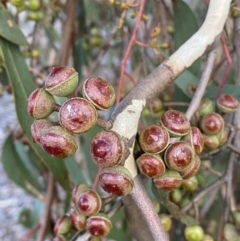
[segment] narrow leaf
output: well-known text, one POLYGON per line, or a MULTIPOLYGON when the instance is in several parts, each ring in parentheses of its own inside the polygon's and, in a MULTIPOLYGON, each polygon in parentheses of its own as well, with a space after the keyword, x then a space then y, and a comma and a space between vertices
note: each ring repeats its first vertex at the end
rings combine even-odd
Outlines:
POLYGON ((15 147, 13 137, 9 136, 5 142, 3 147, 2 160, 3 166, 5 171, 10 179, 23 188, 28 192, 31 194, 36 196, 36 192, 41 192, 43 189, 37 180, 37 176, 34 176, 26 167, 23 161, 20 156, 19 156, 15 147))
POLYGON ((0 36, 4 38, 9 41, 18 45, 28 45, 28 43, 25 37, 22 32, 16 24, 13 19, 9 12, 2 8, 0 8, 0 36))
POLYGON ((7 73, 8 78, 11 83, 13 89, 15 101, 15 105, 18 119, 28 139, 30 145, 35 152, 39 158, 53 173, 55 177, 64 188, 68 190, 69 186, 67 180, 67 171, 65 165, 64 160, 58 158, 54 158, 49 155, 42 150, 38 145, 33 143, 31 134, 30 130, 30 126, 34 120, 28 115, 27 108, 27 101, 28 97, 31 93, 36 87, 33 82, 32 77, 28 69, 24 59, 17 45, 11 43, 4 39, 0 37, 0 45, 2 48, 5 64, 5 69, 7 73))
MULTIPOLYGON (((173 5, 174 17, 173 17, 175 29, 174 36, 174 49, 176 50, 192 36, 198 29, 199 28, 196 17, 190 8, 184 1, 180 0, 176 1, 173 1, 173 5)), ((195 74, 198 76, 200 69, 201 62, 202 61, 198 60, 194 62, 194 63, 189 69, 195 74)))

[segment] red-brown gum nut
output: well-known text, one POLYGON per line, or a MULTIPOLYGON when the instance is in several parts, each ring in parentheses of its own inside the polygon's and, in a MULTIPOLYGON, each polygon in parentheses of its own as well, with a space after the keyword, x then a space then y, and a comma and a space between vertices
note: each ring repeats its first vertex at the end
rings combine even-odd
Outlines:
POLYGON ((133 183, 133 179, 130 172, 125 168, 122 166, 114 166, 116 167, 104 168, 102 171, 99 177, 99 181, 101 186, 107 193, 118 196, 124 196, 129 194, 132 190, 134 184, 133 183))
POLYGON ((115 132, 109 131, 102 131, 97 134, 92 140, 90 148, 91 157, 96 164, 103 167, 109 167, 117 165, 121 160, 121 159, 123 152, 123 146, 121 141, 119 137, 115 132))
POLYGON ((195 175, 199 170, 201 164, 201 160, 199 156, 196 156, 192 164, 188 169, 183 172, 180 173, 183 179, 188 179, 195 175))
POLYGON ((73 207, 70 209, 69 216, 70 214, 70 219, 72 226, 74 226, 77 230, 81 231, 85 229, 85 223, 86 217, 78 212, 75 207, 73 207))
POLYGON ((107 216, 108 215, 102 214, 104 213, 100 213, 97 215, 89 217, 86 221, 86 230, 92 235, 96 236, 100 236, 100 237, 108 235, 112 228, 112 224, 110 220, 107 216))
POLYGON ((176 188, 180 186, 182 182, 182 178, 180 174, 177 172, 172 170, 166 169, 165 173, 161 176, 157 178, 153 179, 154 185, 158 188, 168 192, 171 191, 176 188))
POLYGON ((142 155, 137 159, 137 164, 141 173, 148 177, 153 178, 155 178, 164 174, 165 170, 165 165, 161 157, 156 155, 146 153, 142 155))
POLYGON ((93 190, 84 190, 78 197, 78 198, 76 206, 79 212, 85 216, 91 216, 97 214, 100 210, 102 206, 102 202, 101 198, 97 192, 93 190))
POLYGON ((235 97, 231 95, 225 94, 226 95, 222 95, 218 98, 217 103, 217 105, 220 111, 222 111, 224 113, 231 113, 237 110, 238 106, 239 106, 239 102, 235 97))
POLYGON ((62 67, 53 67, 51 72, 50 73, 46 78, 45 83, 45 89, 52 94, 56 96, 67 96, 72 93, 73 93, 77 86, 78 82, 78 74, 75 70, 74 68, 66 66, 62 67))
POLYGON ((101 110, 105 110, 112 106, 114 104, 115 100, 115 92, 111 84, 105 80, 99 77, 90 77, 84 81, 83 88, 83 95, 90 101, 99 109, 101 110))
POLYGON ((169 139, 170 139, 168 131, 163 127, 158 125, 152 125, 145 127, 141 132, 139 137, 139 141, 141 149, 145 152, 152 153, 159 153, 166 149, 169 143, 169 139))
POLYGON ((68 131, 75 134, 80 134, 85 132, 92 128, 96 123, 97 119, 97 112, 94 106, 87 100, 82 98, 76 97, 77 98, 72 98, 66 101, 61 107, 59 111, 59 120, 62 127, 68 131))
POLYGON ((35 119, 42 119, 47 117, 52 113, 54 109, 55 101, 52 95, 46 91, 42 88, 37 88, 39 89, 35 89, 30 95, 28 99, 27 106, 28 111, 29 115, 35 119))
POLYGON ((63 129, 62 127, 58 126, 52 126, 43 134, 40 140, 40 144, 41 146, 46 152, 54 157, 62 158, 66 158, 71 156, 75 153, 77 149, 77 145, 75 137, 63 129))
POLYGON ((182 172, 184 171, 190 166, 194 159, 194 153, 193 149, 190 144, 184 141, 177 141, 169 145, 164 154, 164 160, 167 166, 171 169, 178 172, 182 172))
POLYGON ((160 120, 160 122, 167 130, 170 134, 172 136, 183 136, 187 134, 189 132, 190 128, 190 123, 184 113, 181 112, 176 110, 167 110, 162 116, 160 120))
POLYGON ((77 200, 79 196, 83 191, 88 190, 91 188, 89 187, 85 184, 79 184, 75 186, 74 187, 72 191, 72 201, 75 205, 77 204, 77 200))
POLYGON ((33 124, 31 126, 31 132, 33 139, 33 141, 39 145, 40 145, 40 139, 43 134, 52 126, 53 126, 53 123, 50 121, 46 119, 42 119, 38 120, 34 120, 33 124))
POLYGON ((204 116, 201 121, 201 128, 205 134, 212 135, 218 134, 224 127, 224 121, 222 117, 222 116, 217 113, 213 112, 214 113, 210 113, 204 116))
POLYGON ((71 222, 69 216, 65 215, 63 216, 57 220, 57 221, 54 227, 54 233, 57 235, 61 234, 65 234, 69 232, 71 228, 71 222))
POLYGON ((195 153, 199 155, 203 150, 204 146, 204 138, 199 128, 195 127, 191 127, 190 132, 182 139, 187 142, 191 145, 192 145, 195 151, 195 153))

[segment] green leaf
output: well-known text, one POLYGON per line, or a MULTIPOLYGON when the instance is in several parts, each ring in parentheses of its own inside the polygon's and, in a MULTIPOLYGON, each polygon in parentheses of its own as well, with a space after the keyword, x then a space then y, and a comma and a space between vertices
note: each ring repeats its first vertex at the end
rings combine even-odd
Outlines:
MULTIPOLYGON (((174 17, 173 17, 175 29, 174 36, 174 49, 176 50, 192 36, 199 28, 196 17, 190 8, 184 1, 180 0, 176 1, 173 1, 173 5, 174 17)), ((191 67, 189 69, 197 76, 198 76, 200 69, 201 62, 200 59, 196 61, 195 61, 191 67)))
MULTIPOLYGON (((222 91, 222 94, 230 94, 232 95, 240 101, 240 86, 234 85, 228 84, 230 85, 225 85, 222 91)), ((215 85, 210 87, 206 90, 206 91, 204 95, 204 97, 210 98, 211 100, 215 101, 216 99, 217 92, 219 87, 215 85)))
POLYGON ((42 186, 38 183, 37 176, 33 175, 26 167, 25 164, 19 155, 15 147, 13 137, 10 135, 6 140, 3 147, 2 160, 3 166, 6 173, 8 177, 18 185, 25 189, 28 192, 33 195, 35 195, 37 191, 38 192, 42 192, 43 190, 42 186))
POLYGON ((198 85, 199 80, 198 79, 195 75, 192 74, 189 70, 185 70, 175 81, 175 83, 182 91, 185 95, 191 98, 192 96, 190 92, 189 91, 189 87, 192 85, 198 85))
POLYGON ((28 43, 25 37, 14 21, 9 12, 8 12, 4 9, 0 8, 0 36, 4 38, 9 41, 18 45, 28 45, 28 43))
POLYGON ((31 147, 39 158, 46 166, 50 170, 51 170, 55 177, 59 182, 65 189, 69 189, 69 186, 67 178, 67 172, 64 160, 58 158, 54 158, 49 155, 41 148, 37 144, 33 144, 30 129, 33 119, 28 115, 27 108, 27 101, 28 97, 31 93, 36 87, 33 81, 24 59, 17 45, 11 43, 0 37, 0 45, 2 48, 5 64, 5 69, 7 73, 8 78, 11 83, 13 89, 15 101, 16 110, 19 121, 28 139, 29 143, 31 147))

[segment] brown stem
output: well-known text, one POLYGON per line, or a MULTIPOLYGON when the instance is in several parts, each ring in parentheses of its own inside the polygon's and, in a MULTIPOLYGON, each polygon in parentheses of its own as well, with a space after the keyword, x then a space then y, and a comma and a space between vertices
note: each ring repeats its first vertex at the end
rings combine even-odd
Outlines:
POLYGON ((46 197, 46 200, 44 213, 41 221, 41 225, 37 239, 37 241, 44 241, 45 236, 46 234, 49 222, 50 214, 51 207, 54 195, 54 186, 55 182, 53 174, 50 171, 48 174, 48 185, 46 197))
POLYGON ((108 130, 112 128, 112 123, 109 121, 98 118, 96 124, 101 127, 105 130, 108 130))

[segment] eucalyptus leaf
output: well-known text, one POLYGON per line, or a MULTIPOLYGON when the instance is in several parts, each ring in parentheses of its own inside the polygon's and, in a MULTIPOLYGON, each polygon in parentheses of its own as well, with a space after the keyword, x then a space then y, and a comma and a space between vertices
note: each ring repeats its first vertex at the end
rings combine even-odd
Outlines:
POLYGON ((30 145, 35 152, 39 158, 53 173, 55 177, 59 182, 65 189, 69 189, 69 184, 67 178, 67 172, 64 161, 58 158, 54 158, 49 155, 41 148, 37 144, 33 143, 30 129, 33 119, 28 115, 27 108, 27 100, 29 96, 36 87, 23 57, 17 45, 13 44, 6 40, 0 37, 0 45, 2 49, 5 65, 5 69, 9 80, 12 86, 15 100, 15 105, 18 118, 19 122, 27 137, 30 145))

